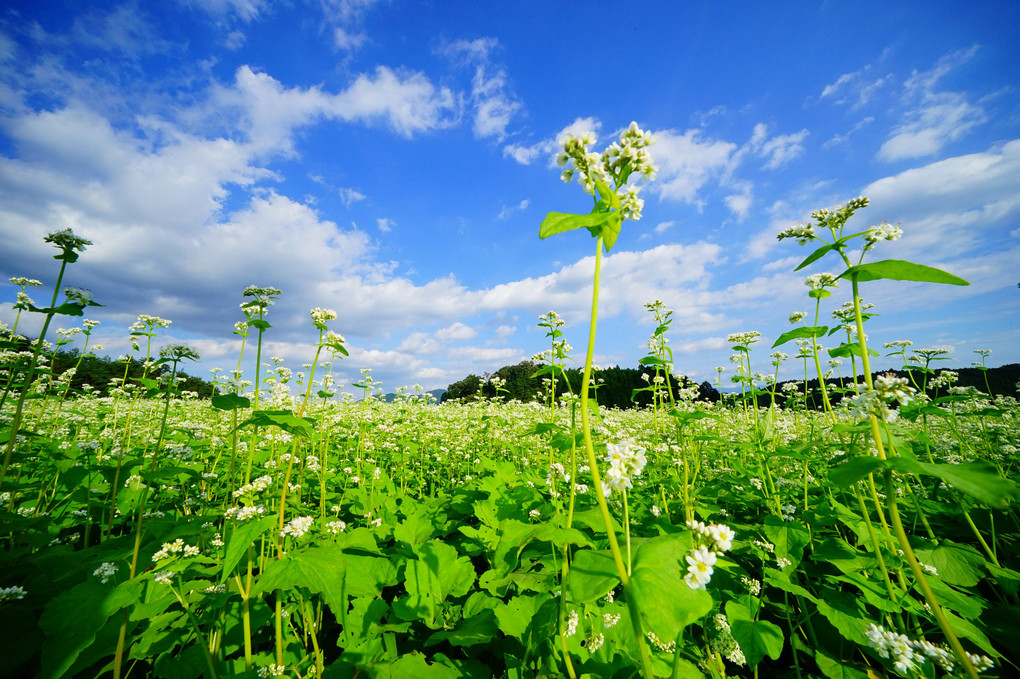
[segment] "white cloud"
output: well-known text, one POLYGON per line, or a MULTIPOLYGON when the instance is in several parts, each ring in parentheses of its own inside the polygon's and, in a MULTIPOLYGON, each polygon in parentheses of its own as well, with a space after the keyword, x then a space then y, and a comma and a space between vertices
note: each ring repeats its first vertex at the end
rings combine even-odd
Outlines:
POLYGON ((661 222, 654 227, 653 231, 658 234, 663 233, 675 225, 675 220, 669 220, 661 222))
POLYGON ((183 5, 190 7, 196 7, 216 17, 223 18, 235 16, 245 22, 250 22, 260 17, 271 5, 270 0, 180 0, 183 5))
POLYGON ((367 196, 360 191, 352 187, 341 187, 337 190, 344 205, 349 208, 353 203, 365 200, 367 196))
POLYGON ((889 245, 908 255, 937 259, 957 259, 981 246, 988 231, 994 227, 1002 226, 1020 218, 1020 140, 1014 140, 982 152, 949 158, 878 180, 865 187, 863 194, 871 198, 870 215, 902 224, 904 235, 902 241, 889 245))
POLYGON ((424 74, 413 72, 396 72, 384 66, 378 66, 373 76, 360 75, 351 86, 331 99, 329 109, 330 113, 341 119, 351 121, 364 121, 382 118, 397 132, 408 137, 418 133, 449 126, 455 123, 458 106, 453 91, 446 87, 435 87, 424 74))
POLYGON ((513 93, 509 81, 509 76, 504 68, 493 63, 490 55, 500 47, 496 38, 487 37, 471 41, 461 40, 450 43, 444 46, 441 51, 456 61, 474 69, 470 99, 474 114, 473 121, 473 130, 476 137, 481 138, 492 137, 501 142, 506 136, 507 127, 516 113, 521 110, 522 106, 513 93))
POLYGON ((660 168, 657 181, 649 187, 649 191, 658 194, 663 198, 698 205, 704 204, 698 193, 711 177, 721 174, 729 167, 732 156, 738 146, 730 142, 703 139, 700 130, 689 130, 681 134, 671 130, 655 132, 656 142, 650 149, 653 160, 660 168))
POLYGON ((745 219, 748 215, 753 198, 752 186, 750 182, 737 182, 735 186, 738 192, 725 197, 724 200, 728 209, 740 220, 745 219))
POLYGON ((758 122, 754 128, 752 136, 746 147, 751 152, 767 161, 765 165, 765 169, 776 169, 788 163, 804 153, 803 140, 809 135, 806 129, 792 134, 776 136, 769 138, 767 125, 758 122))
POLYGON ((393 221, 388 218, 377 218, 377 223, 378 229, 383 233, 390 232, 395 224, 393 221))
POLYGON ((364 33, 357 33, 348 31, 341 27, 336 27, 333 32, 334 44, 336 48, 345 51, 354 51, 360 48, 367 40, 368 36, 364 33))
POLYGON ((503 148, 503 157, 511 157, 522 165, 530 165, 538 156, 547 155, 550 166, 554 165, 555 156, 562 148, 563 144, 568 137, 580 135, 587 132, 597 133, 601 126, 600 121, 592 117, 578 117, 551 138, 544 139, 529 146, 517 144, 509 144, 503 148))
POLYGON ((348 23, 360 21, 364 15, 373 5, 377 4, 378 0, 318 0, 321 6, 324 14, 329 21, 336 23, 348 23))
MULTIPOLYGON (((524 146, 516 144, 508 144, 503 149, 503 153, 504 157, 510 157, 520 164, 524 165, 528 165, 543 152, 543 147, 538 144, 530 146, 524 146)), ((554 146, 551 146, 547 152, 551 152, 554 146)))
POLYGON ((915 71, 905 83, 903 101, 909 108, 903 119, 876 154, 879 159, 889 162, 937 154, 946 144, 960 139, 988 119, 983 107, 971 103, 965 93, 942 91, 936 89, 942 78, 959 68, 973 57, 977 50, 977 46, 964 50, 954 51, 942 57, 933 68, 922 72, 915 71))
POLYGON ((874 116, 867 116, 853 125, 851 129, 846 134, 836 134, 822 145, 826 149, 846 143, 852 135, 869 125, 875 122, 874 116))
POLYGON ((872 76, 873 66, 867 65, 857 71, 841 75, 836 81, 825 86, 819 99, 828 99, 839 105, 849 105, 852 110, 858 109, 869 103, 883 87, 891 86, 894 81, 893 75, 889 74, 877 78, 872 76))
POLYGON ((473 338, 478 334, 476 330, 458 321, 449 326, 436 331, 435 336, 436 339, 444 342, 459 341, 473 338))
POLYGON ((128 3, 107 11, 95 9, 86 12, 75 19, 72 29, 72 38, 76 43, 98 49, 119 51, 132 57, 166 52, 175 48, 173 43, 160 37, 157 30, 142 14, 136 5, 128 3))
POLYGON ((530 199, 523 199, 521 202, 514 206, 508 206, 504 205, 497 217, 497 219, 503 219, 507 218, 515 212, 522 211, 528 208, 530 204, 530 199))

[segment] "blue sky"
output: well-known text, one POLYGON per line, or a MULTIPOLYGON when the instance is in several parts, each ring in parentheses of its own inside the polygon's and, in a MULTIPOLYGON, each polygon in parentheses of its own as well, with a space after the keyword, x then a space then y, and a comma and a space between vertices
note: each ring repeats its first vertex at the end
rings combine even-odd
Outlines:
MULTIPOLYGON (((595 241, 583 230, 540 241, 537 228, 548 211, 587 212, 592 202, 577 184, 563 184, 552 160, 564 132, 595 131, 600 151, 633 120, 654 134, 658 178, 643 187, 644 219, 628 223, 604 265, 596 364, 635 366, 654 327, 642 304, 660 298, 676 313, 670 336, 678 370, 703 381, 729 362, 728 333, 758 329, 757 369, 767 371, 769 347, 795 310, 811 310, 803 276, 840 267, 828 260, 796 274, 792 270, 810 250, 774 236, 818 209, 864 194, 872 200, 854 224, 901 223, 903 240, 879 245, 872 258, 906 259, 946 269, 971 281, 969 288, 884 282, 867 284, 862 293, 880 315, 869 324, 871 346, 899 339, 952 350, 953 366, 972 363, 975 349, 991 349, 990 366, 1020 361, 1020 90, 1019 4, 1015 3, 745 3, 739 10, 710 2, 467 3, 390 0, 199 0, 126 2, 5 2, 0 23, 0 274, 53 281, 56 271, 44 234, 68 226, 95 243, 70 270, 66 283, 91 288, 98 302, 96 337, 114 357, 127 351, 126 327, 144 312, 173 320, 159 343, 187 342, 204 357, 193 373, 235 366, 238 346, 232 331, 245 285, 272 285, 284 291, 271 313, 266 355, 283 357, 296 371, 314 355, 310 307, 334 308, 340 317, 330 326, 347 337, 352 355, 337 368, 347 386, 367 367, 386 390, 417 383, 429 389, 528 358, 547 346, 536 317, 552 308, 566 319, 565 336, 583 362, 595 241)), ((15 287, 0 286, 0 319, 11 322, 15 287)), ((822 311, 826 317, 850 292, 840 288, 822 311)), ((780 376, 799 375, 795 361, 780 376)))

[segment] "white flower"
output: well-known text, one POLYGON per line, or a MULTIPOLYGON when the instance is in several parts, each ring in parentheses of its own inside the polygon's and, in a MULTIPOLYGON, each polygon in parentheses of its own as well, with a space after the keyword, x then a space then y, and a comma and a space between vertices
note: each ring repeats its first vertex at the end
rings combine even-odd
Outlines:
POLYGON ((282 537, 291 536, 297 538, 304 536, 310 528, 314 521, 314 518, 310 516, 295 517, 286 525, 280 533, 282 537))
POLYGON ((703 546, 694 550, 685 557, 689 565, 685 578, 685 582, 693 589, 705 589, 714 571, 713 567, 717 559, 717 555, 703 546))
POLYGON ((572 611, 567 619, 566 628, 563 633, 563 636, 568 637, 572 636, 576 633, 579 620, 579 616, 576 611, 572 611))
POLYGON ((0 603, 4 603, 8 601, 21 600, 27 593, 23 587, 19 586, 12 586, 10 587, 0 588, 0 603))
POLYGON ((714 541, 716 550, 721 552, 725 552, 732 548, 732 541, 735 536, 735 532, 727 526, 723 525, 714 524, 707 527, 707 531, 714 541))

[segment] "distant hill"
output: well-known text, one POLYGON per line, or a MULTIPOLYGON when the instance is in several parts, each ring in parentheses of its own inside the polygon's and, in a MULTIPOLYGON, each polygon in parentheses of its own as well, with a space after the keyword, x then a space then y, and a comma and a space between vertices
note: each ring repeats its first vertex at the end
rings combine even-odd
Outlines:
MULTIPOLYGON (((443 395, 448 391, 444 388, 439 388, 423 392, 432 395, 437 403, 441 401, 443 395)), ((397 397, 395 393, 387 393, 384 397, 385 402, 393 402, 397 397)))

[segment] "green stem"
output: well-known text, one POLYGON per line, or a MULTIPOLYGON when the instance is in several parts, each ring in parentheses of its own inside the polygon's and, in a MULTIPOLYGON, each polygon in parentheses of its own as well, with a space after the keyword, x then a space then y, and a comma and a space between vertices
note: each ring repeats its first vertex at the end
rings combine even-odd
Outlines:
POLYGON ((641 624, 640 611, 634 597, 630 579, 612 524, 607 502, 604 494, 592 438, 588 394, 593 362, 594 343, 596 334, 601 260, 604 239, 600 236, 596 240, 596 252, 593 285, 593 298, 585 366, 583 373, 580 393, 581 401, 580 405, 583 436, 588 463, 592 476, 594 492, 608 537, 610 550, 624 591, 640 656, 644 679, 652 679, 654 675, 651 665, 651 659, 641 624))

